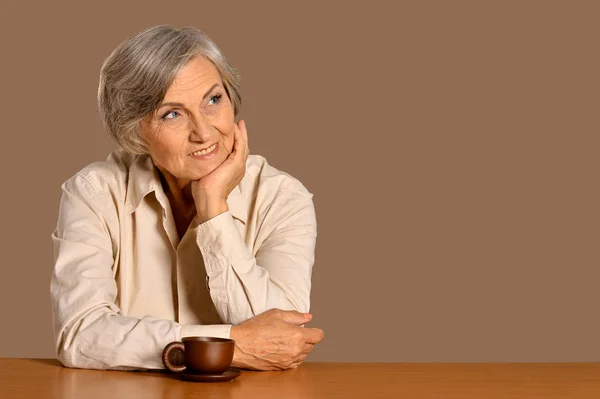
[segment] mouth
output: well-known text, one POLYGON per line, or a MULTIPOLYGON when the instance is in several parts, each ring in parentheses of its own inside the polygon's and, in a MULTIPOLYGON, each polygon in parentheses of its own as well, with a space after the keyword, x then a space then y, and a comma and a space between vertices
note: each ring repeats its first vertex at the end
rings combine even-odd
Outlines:
POLYGON ((219 143, 215 143, 210 146, 204 149, 199 150, 189 154, 190 156, 197 157, 205 157, 211 155, 216 151, 218 144, 219 143))

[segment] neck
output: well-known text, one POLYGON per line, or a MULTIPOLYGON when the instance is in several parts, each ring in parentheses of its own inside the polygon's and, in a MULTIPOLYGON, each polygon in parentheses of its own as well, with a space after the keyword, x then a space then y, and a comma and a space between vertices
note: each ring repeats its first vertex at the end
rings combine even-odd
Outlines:
POLYGON ((174 176, 167 171, 159 167, 158 167, 160 178, 161 176, 161 182, 163 189, 169 200, 173 212, 183 215, 190 215, 193 217, 196 211, 194 199, 191 192, 191 180, 179 179, 174 176))

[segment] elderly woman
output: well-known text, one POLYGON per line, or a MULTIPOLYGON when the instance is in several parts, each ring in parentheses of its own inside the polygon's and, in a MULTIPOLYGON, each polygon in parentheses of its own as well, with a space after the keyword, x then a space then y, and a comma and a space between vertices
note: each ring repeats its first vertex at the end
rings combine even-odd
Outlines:
POLYGON ((323 337, 322 330, 303 326, 310 321, 309 302, 316 236, 316 222, 311 193, 295 178, 270 166, 262 156, 249 155, 246 124, 234 121, 240 110, 239 75, 212 41, 195 28, 176 29, 165 25, 146 29, 119 45, 102 65, 98 95, 99 108, 105 127, 120 147, 103 162, 92 163, 63 184, 57 228, 53 234, 55 264, 51 285, 56 348, 59 360, 67 367, 103 369, 162 369, 161 352, 167 344, 187 336, 209 336, 235 339, 236 344, 233 366, 263 370, 296 368, 323 337))

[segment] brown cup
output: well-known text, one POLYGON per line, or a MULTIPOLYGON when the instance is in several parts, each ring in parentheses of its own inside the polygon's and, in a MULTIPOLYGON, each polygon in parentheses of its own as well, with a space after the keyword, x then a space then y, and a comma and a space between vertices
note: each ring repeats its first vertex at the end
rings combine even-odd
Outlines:
POLYGON ((162 355, 162 361, 166 368, 173 372, 183 372, 199 374, 220 374, 226 371, 230 366, 233 359, 235 340, 212 337, 184 337, 181 342, 170 342, 164 349, 162 355), (173 355, 178 355, 174 352, 179 352, 179 358, 183 357, 183 364, 174 364, 173 355))

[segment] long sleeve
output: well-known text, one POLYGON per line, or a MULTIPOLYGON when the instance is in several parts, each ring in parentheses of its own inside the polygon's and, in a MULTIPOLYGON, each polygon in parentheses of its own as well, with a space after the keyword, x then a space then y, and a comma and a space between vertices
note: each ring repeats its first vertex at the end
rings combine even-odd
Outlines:
POLYGON ((164 368, 161 361, 161 353, 166 344, 187 335, 203 335, 229 337, 230 325, 182 326, 172 320, 163 320, 149 315, 139 318, 123 316, 115 302, 119 294, 115 277, 115 254, 119 251, 117 210, 111 195, 105 191, 96 189, 83 176, 77 175, 63 185, 57 228, 52 235, 55 263, 50 285, 56 350, 59 360, 67 367, 102 369, 157 369, 164 368))
POLYGON ((208 277, 211 296, 221 319, 234 325, 272 308, 308 312, 310 305, 311 274, 313 266, 317 232, 316 217, 311 193, 302 186, 284 194, 276 196, 261 224, 261 236, 267 237, 259 243, 254 255, 245 243, 230 212, 226 212, 200 225, 197 232, 197 243, 202 253, 208 277))

